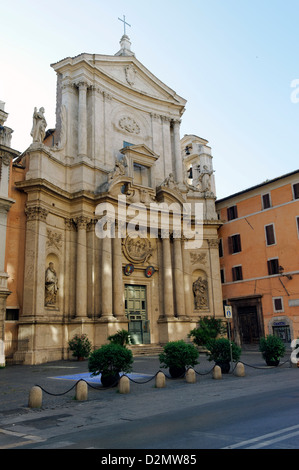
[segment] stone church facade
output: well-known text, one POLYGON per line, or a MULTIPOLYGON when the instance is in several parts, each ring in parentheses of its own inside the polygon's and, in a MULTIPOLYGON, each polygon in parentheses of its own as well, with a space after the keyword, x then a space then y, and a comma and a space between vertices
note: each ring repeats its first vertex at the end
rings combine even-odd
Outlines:
POLYGON ((18 341, 24 346, 14 353, 14 362, 33 364, 68 358, 68 341, 77 333, 86 333, 95 348, 105 343, 108 336, 122 329, 128 329, 134 344, 164 344, 171 340, 184 339, 202 316, 223 316, 217 233, 220 224, 215 209, 215 186, 211 151, 207 141, 194 135, 180 136, 180 123, 185 109, 186 101, 158 79, 138 61, 131 49, 129 38, 125 34, 120 41, 120 50, 115 56, 84 54, 62 60, 52 65, 57 77, 56 129, 46 131, 45 109, 34 110, 32 133, 33 143, 19 158, 17 163, 26 167, 23 180, 15 182, 16 189, 26 195, 26 232, 23 297, 18 324, 18 341))

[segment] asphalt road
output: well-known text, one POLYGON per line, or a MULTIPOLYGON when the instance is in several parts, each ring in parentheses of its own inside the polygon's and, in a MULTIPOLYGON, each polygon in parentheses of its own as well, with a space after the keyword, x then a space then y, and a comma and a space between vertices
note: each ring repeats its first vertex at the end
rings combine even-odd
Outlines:
MULTIPOLYGON (((189 456, 202 450, 215 450, 275 449, 299 449, 299 370, 286 364, 278 368, 267 368, 256 353, 244 357, 246 377, 237 377, 233 374, 223 375, 222 380, 214 380, 208 372, 212 364, 201 362, 200 368, 203 373, 198 376, 196 384, 187 384, 184 379, 167 381, 165 389, 156 389, 152 381, 146 381, 146 374, 139 385, 133 381, 129 395, 120 395, 116 389, 98 391, 90 388, 87 402, 76 402, 73 396, 63 395, 63 390, 69 389, 75 382, 68 380, 67 374, 84 370, 84 365, 75 363, 51 364, 26 368, 7 369, 0 378, 3 384, 0 405, 0 449, 96 449, 103 455, 117 455, 125 450, 132 456, 140 449, 148 453, 149 457, 158 451, 176 454, 180 452, 189 456), (41 384, 58 395, 45 395, 42 410, 27 409, 25 388, 31 384, 41 384), (18 383, 23 375, 23 380, 18 390, 18 383), (6 394, 10 386, 11 392, 6 394)), ((135 372, 146 371, 149 377, 160 368, 156 358, 141 358, 135 360, 135 372)))

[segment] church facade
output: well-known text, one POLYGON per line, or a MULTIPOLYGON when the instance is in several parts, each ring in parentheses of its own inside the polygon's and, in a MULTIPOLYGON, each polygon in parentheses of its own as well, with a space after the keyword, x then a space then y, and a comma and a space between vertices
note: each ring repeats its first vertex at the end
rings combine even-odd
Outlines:
POLYGON ((14 189, 25 197, 25 246, 22 297, 17 325, 18 346, 12 355, 15 363, 34 364, 69 358, 68 342, 76 333, 86 333, 95 348, 107 342, 107 337, 121 329, 129 330, 132 343, 153 345, 186 338, 201 316, 223 316, 217 231, 220 225, 215 208, 215 185, 211 150, 207 141, 195 135, 180 136, 180 125, 186 102, 142 65, 131 50, 129 38, 125 34, 121 39, 119 52, 113 56, 86 54, 64 59, 52 65, 57 77, 56 128, 48 131, 44 108, 34 109, 31 146, 17 159, 15 166, 24 168, 22 179, 14 180, 14 189))

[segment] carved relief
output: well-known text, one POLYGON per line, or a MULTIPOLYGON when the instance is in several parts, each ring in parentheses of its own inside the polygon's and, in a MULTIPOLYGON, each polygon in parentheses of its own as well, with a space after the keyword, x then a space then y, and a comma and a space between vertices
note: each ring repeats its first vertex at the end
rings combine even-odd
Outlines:
POLYGON ((125 67, 125 73, 126 79, 129 85, 133 86, 135 84, 136 76, 136 70, 133 65, 129 65, 125 67))
POLYGON ((208 281, 201 277, 198 277, 198 278, 193 284, 194 306, 195 310, 200 310, 208 308, 208 281))
POLYGON ((48 229, 47 230, 47 246, 50 247, 54 247, 60 250, 62 245, 62 234, 59 234, 48 229))
POLYGON ((140 127, 135 120, 128 116, 125 116, 119 120, 119 124, 120 128, 130 133, 135 134, 140 134, 140 127))
POLYGON ((132 238, 128 235, 123 244, 123 250, 126 257, 130 262, 136 263, 142 263, 147 262, 150 257, 152 256, 153 250, 149 239, 140 237, 132 238))
POLYGON ((206 264, 206 253, 192 253, 191 251, 190 255, 191 263, 194 264, 199 263, 203 264, 206 264))

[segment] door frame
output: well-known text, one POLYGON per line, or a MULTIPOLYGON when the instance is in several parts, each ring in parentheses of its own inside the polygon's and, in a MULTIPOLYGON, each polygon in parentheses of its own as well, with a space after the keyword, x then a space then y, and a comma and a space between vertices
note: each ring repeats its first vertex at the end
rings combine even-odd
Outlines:
POLYGON ((265 336, 264 331, 264 326, 262 304, 262 295, 255 295, 251 296, 237 298, 228 299, 228 303, 232 306, 233 316, 233 336, 234 340, 238 345, 242 346, 242 338, 240 329, 240 325, 238 309, 244 307, 256 307, 257 319, 258 336, 260 338, 265 336))

